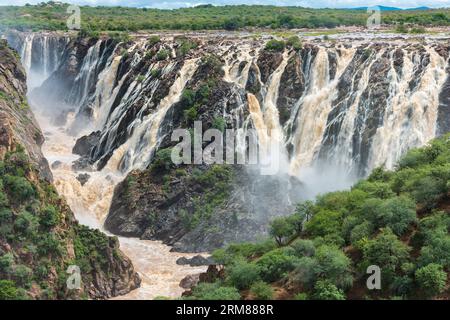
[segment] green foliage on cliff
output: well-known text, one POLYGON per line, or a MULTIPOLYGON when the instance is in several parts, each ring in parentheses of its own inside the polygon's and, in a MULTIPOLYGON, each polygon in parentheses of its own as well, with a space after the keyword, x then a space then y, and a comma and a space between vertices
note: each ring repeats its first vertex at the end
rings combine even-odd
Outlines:
MULTIPOLYGON (((125 7, 91 7, 85 6, 81 7, 81 29, 92 31, 127 31, 168 29, 173 30, 191 30, 218 29, 233 30, 256 27, 265 28, 329 28, 352 25, 365 26, 370 13, 365 10, 325 9, 316 9, 297 7, 284 7, 253 5, 230 5, 226 6, 200 6, 192 8, 183 8, 172 10, 144 9, 125 7)), ((0 11, 0 25, 8 28, 35 30, 67 30, 66 21, 71 14, 67 13, 67 4, 38 5, 21 7, 13 6, 4 6, 0 11)), ((384 11, 382 17, 383 23, 395 25, 401 23, 424 25, 441 25, 445 26, 450 24, 450 11, 446 9, 437 9, 433 10, 384 11)))
POLYGON ((30 163, 22 148, 18 146, 14 152, 8 152, 0 163, 0 299, 16 299, 39 298, 47 299, 62 298, 79 298, 83 296, 83 292, 67 290, 65 281, 67 277, 66 270, 69 265, 77 265, 81 268, 83 285, 90 286, 94 273, 107 272, 111 253, 115 255, 116 245, 106 235, 77 224, 68 208, 58 196, 50 183, 39 178, 35 170, 30 163), (74 247, 74 253, 69 249, 74 247))
POLYGON ((309 201, 299 204, 295 213, 291 216, 276 218, 270 226, 270 234, 276 242, 270 242, 234 244, 214 252, 213 256, 217 262, 224 265, 226 277, 222 284, 245 290, 261 280, 274 284, 289 284, 286 288, 292 297, 341 300, 348 296, 362 298, 421 298, 448 297, 448 274, 450 266, 450 210, 450 134, 429 142, 427 146, 409 151, 399 162, 395 170, 389 171, 382 168, 376 168, 368 178, 357 183, 350 190, 334 192, 318 196, 314 202, 309 201), (378 265, 381 269, 382 290, 366 290, 365 285, 367 277, 366 270, 369 265, 378 265))

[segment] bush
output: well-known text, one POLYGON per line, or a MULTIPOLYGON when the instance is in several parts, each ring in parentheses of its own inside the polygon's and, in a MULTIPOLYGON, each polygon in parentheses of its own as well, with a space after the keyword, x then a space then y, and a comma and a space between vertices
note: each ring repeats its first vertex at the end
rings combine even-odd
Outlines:
POLYGON ((286 44, 288 47, 292 47, 295 50, 301 50, 302 48, 302 44, 300 38, 297 36, 292 36, 287 39, 286 44))
POLYGON ((24 265, 17 265, 14 270, 13 275, 13 276, 18 284, 25 287, 29 287, 32 278, 33 272, 30 268, 24 265))
POLYGON ((26 178, 22 177, 14 176, 6 174, 3 179, 8 190, 13 198, 19 201, 23 201, 29 199, 35 195, 35 191, 32 185, 26 178))
POLYGON ((294 300, 308 300, 308 296, 307 293, 299 293, 294 296, 294 300))
POLYGON ((12 253, 6 253, 0 257, 0 272, 5 273, 3 274, 8 274, 12 272, 14 264, 14 257, 12 253))
POLYGON ((243 260, 237 260, 234 264, 229 267, 227 273, 228 275, 227 279, 231 284, 239 289, 246 289, 250 287, 254 283, 260 279, 259 272, 259 267, 252 263, 247 262, 243 260))
POLYGON ((392 232, 389 228, 386 229, 382 229, 381 233, 374 239, 368 241, 363 247, 363 267, 364 271, 369 265, 377 265, 383 268, 383 275, 386 280, 386 284, 392 281, 395 274, 403 263, 408 262, 410 248, 399 240, 392 232))
POLYGON ((20 294, 13 281, 5 280, 0 280, 0 300, 17 300, 21 298, 20 294))
POLYGON ((40 224, 48 228, 51 228, 57 225, 60 219, 60 217, 59 213, 55 207, 51 205, 48 205, 41 211, 40 224))
POLYGON ((329 281, 325 280, 320 280, 315 284, 314 291, 314 298, 318 300, 345 300, 345 296, 343 291, 337 288, 334 284, 329 281))
POLYGON ((444 290, 446 285, 447 275, 442 266, 438 264, 431 263, 419 269, 415 273, 416 279, 419 286, 428 297, 432 297, 440 294, 444 290))
POLYGON ((232 287, 221 286, 220 281, 215 283, 201 283, 195 287, 194 287, 192 291, 193 295, 186 298, 190 299, 207 300, 240 300, 240 294, 236 288, 232 287))
POLYGON ((160 42, 161 40, 159 36, 155 35, 151 36, 148 40, 147 44, 151 47, 160 42))
POLYGON ((436 206, 438 201, 441 196, 447 192, 447 188, 446 181, 442 179, 430 176, 426 176, 414 182, 412 195, 416 201, 424 206, 425 208, 430 209, 436 206))
POLYGON ((263 255, 256 263, 260 268, 260 272, 261 276, 265 281, 270 282, 278 280, 294 269, 295 264, 298 260, 296 257, 284 255, 282 250, 277 249, 269 252, 263 255))
POLYGON ((358 241, 364 238, 369 238, 372 233, 374 228, 373 228, 372 224, 368 221, 364 221, 364 222, 355 226, 352 230, 350 234, 350 241, 352 245, 356 245, 358 241))
POLYGON ((26 236, 30 236, 34 234, 37 230, 39 225, 38 220, 37 218, 30 213, 26 211, 21 211, 17 216, 17 217, 14 223, 14 227, 17 231, 26 236))
POLYGON ((290 246, 294 249, 295 253, 298 257, 307 256, 309 257, 314 255, 315 253, 315 248, 314 244, 312 240, 302 239, 296 239, 290 246))
POLYGON ((265 46, 265 50, 272 51, 283 51, 285 48, 285 42, 281 40, 277 40, 273 39, 267 42, 265 46))
POLYGON ((342 251, 337 248, 330 246, 325 245, 318 248, 315 256, 317 260, 318 265, 316 271, 317 276, 326 279, 338 287, 346 289, 352 286, 353 279, 351 273, 351 261, 342 251))
POLYGON ((311 289, 316 281, 317 275, 316 270, 317 272, 318 264, 316 258, 307 257, 303 257, 296 263, 295 268, 291 275, 291 278, 294 282, 299 283, 306 289, 311 289))
POLYGON ((442 265, 446 268, 450 268, 450 236, 446 234, 445 235, 437 233, 431 239, 425 243, 421 250, 421 254, 419 258, 419 262, 422 266, 427 264, 434 263, 442 265))
POLYGON ((253 295, 259 300, 271 300, 273 297, 273 291, 272 287, 268 284, 262 281, 258 281, 252 285, 250 290, 253 295))
POLYGON ((168 50, 164 49, 160 50, 156 55, 156 59, 159 61, 165 60, 169 57, 170 53, 168 50))

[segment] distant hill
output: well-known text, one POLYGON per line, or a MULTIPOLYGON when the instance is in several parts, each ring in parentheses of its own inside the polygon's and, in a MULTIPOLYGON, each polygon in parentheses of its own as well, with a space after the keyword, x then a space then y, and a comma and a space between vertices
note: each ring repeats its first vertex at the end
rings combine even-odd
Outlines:
MULTIPOLYGON (((422 10, 428 10, 431 8, 424 6, 413 8, 404 9, 396 7, 382 6, 377 6, 378 7, 379 7, 381 11, 403 11, 422 10)), ((372 8, 376 6, 373 6, 371 7, 360 7, 352 8, 350 9, 357 10, 367 10, 368 8, 372 8)))

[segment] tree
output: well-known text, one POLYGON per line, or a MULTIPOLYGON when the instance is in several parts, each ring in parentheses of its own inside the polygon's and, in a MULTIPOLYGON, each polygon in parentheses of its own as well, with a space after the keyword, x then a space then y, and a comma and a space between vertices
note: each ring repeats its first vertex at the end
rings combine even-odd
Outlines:
POLYGON ((428 297, 432 297, 440 293, 444 290, 446 285, 447 275, 442 266, 438 264, 432 263, 418 269, 415 273, 416 279, 420 287, 428 297))
POLYGON ((279 217, 275 219, 270 223, 270 227, 269 231, 270 235, 274 237, 279 246, 281 246, 284 244, 285 240, 290 238, 291 237, 295 234, 295 227, 292 223, 291 224, 289 219, 285 217, 279 217))
POLYGON ((376 265, 382 268, 383 272, 382 271, 383 278, 386 283, 390 283, 392 281, 395 274, 402 264, 408 261, 410 248, 398 239, 396 235, 388 228, 381 230, 380 234, 374 239, 367 241, 362 249, 363 253, 363 261, 362 265, 364 270, 370 265, 376 265))

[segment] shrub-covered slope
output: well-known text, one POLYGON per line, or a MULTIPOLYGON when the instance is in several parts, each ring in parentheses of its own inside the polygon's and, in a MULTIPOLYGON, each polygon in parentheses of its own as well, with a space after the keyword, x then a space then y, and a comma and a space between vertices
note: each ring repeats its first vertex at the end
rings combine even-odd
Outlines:
POLYGON ((450 243, 450 134, 430 142, 427 146, 409 151, 401 160, 394 171, 387 171, 381 168, 375 169, 368 178, 359 182, 350 190, 330 193, 319 196, 315 201, 300 203, 293 215, 271 221, 271 238, 263 242, 236 244, 214 251, 215 260, 224 266, 224 272, 218 272, 210 283, 201 283, 187 294, 188 298, 200 299, 217 298, 221 299, 241 297, 245 299, 369 299, 426 298, 449 299, 450 243), (368 278, 367 267, 374 265, 381 268, 381 290, 367 290, 366 283, 368 278))
POLYGON ((63 199, 59 197, 51 183, 51 174, 40 150, 43 139, 40 131, 26 102, 25 94, 26 90, 24 71, 20 65, 17 54, 2 41, 0 45, 0 228, 0 299, 47 299, 90 298, 99 299, 124 294, 137 287, 140 281, 129 259, 120 252, 117 239, 108 237, 99 231, 79 225, 70 209, 63 199), (81 276, 81 285, 79 289, 69 289, 66 282, 70 275, 67 271, 69 266, 79 266, 81 276))

